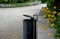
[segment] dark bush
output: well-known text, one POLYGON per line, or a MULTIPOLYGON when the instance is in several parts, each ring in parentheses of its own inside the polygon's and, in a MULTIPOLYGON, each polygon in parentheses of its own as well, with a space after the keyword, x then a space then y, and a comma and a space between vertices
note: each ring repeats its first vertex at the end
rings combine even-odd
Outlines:
POLYGON ((24 3, 24 0, 17 0, 17 3, 24 3))
POLYGON ((14 3, 12 4, 17 3, 23 3, 28 2, 39 1, 37 0, 0 0, 0 3, 14 3))
POLYGON ((48 0, 41 0, 42 3, 44 3, 48 0))

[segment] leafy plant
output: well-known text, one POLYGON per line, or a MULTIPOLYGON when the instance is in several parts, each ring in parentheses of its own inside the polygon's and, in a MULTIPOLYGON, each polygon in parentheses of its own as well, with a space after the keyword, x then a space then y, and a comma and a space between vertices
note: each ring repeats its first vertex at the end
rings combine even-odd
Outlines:
POLYGON ((50 26, 55 28, 56 30, 55 38, 56 36, 56 38, 60 38, 60 1, 58 0, 47 0, 47 7, 46 7, 43 9, 47 18, 48 18, 49 23, 50 21, 50 26))
POLYGON ((18 1, 16 0, 11 0, 11 3, 16 3, 18 1))
POLYGON ((45 3, 47 1, 45 0, 41 0, 42 3, 45 3))
POLYGON ((0 3, 20 3, 31 2, 36 1, 34 0, 0 0, 0 3))

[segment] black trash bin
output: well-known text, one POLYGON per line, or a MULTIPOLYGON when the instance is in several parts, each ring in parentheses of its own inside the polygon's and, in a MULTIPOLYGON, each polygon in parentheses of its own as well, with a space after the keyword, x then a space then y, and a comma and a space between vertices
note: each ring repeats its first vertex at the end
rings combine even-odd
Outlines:
POLYGON ((30 17, 30 19, 24 19, 23 22, 23 39, 36 39, 36 20, 34 19, 35 18, 27 15, 25 15, 23 16, 30 17))

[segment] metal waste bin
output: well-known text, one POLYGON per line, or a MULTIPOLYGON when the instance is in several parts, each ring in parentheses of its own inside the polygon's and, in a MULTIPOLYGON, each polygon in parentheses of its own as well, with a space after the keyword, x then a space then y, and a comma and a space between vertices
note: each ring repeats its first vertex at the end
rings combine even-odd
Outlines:
POLYGON ((30 18, 31 19, 24 19, 23 22, 23 39, 36 39, 36 20, 34 19, 35 18, 28 15, 23 15, 30 18))

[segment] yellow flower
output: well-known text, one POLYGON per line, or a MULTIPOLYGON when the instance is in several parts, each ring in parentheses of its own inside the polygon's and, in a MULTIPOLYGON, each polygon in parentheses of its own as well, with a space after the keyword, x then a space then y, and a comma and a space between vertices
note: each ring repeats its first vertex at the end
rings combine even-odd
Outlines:
POLYGON ((53 14, 52 17, 55 17, 53 14))
POLYGON ((45 31, 47 29, 45 28, 41 28, 45 31))
POLYGON ((48 16, 45 15, 42 17, 46 18, 48 16))
POLYGON ((51 35, 51 33, 48 33, 49 38, 51 35))
POLYGON ((44 8, 48 10, 50 8, 46 7, 44 8))
POLYGON ((47 13, 48 17, 52 17, 50 16, 52 15, 48 14, 47 13))
POLYGON ((44 12, 48 11, 45 9, 44 9, 40 9, 44 12))
POLYGON ((48 10, 45 12, 49 13, 52 11, 48 10))
POLYGON ((51 13, 55 14, 58 12, 54 11, 51 13))
POLYGON ((46 26, 42 26, 42 28, 45 32, 46 29, 46 26))
POLYGON ((48 22, 50 19, 51 18, 48 18, 48 22))
POLYGON ((47 9, 44 9, 44 12, 47 12, 47 9))
POLYGON ((56 9, 56 6, 54 6, 54 9, 56 9))
POLYGON ((52 23, 51 26, 52 27, 56 24, 52 23))
POLYGON ((46 11, 47 10, 50 8, 46 7, 46 11))
POLYGON ((44 11, 46 12, 50 9, 48 7, 45 7, 44 11))
POLYGON ((54 17, 54 20, 56 20, 56 17, 54 17))
POLYGON ((59 11, 58 16, 60 16, 60 12, 59 11))

